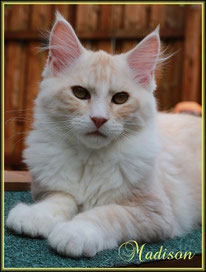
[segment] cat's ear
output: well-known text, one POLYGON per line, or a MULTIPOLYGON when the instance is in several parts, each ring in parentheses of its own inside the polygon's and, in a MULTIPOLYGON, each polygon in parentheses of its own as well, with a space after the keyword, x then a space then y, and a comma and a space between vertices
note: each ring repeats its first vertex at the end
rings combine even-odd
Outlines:
POLYGON ((159 25, 156 29, 145 38, 133 49, 127 53, 127 62, 132 72, 135 79, 139 83, 145 86, 147 86, 153 78, 154 76, 154 72, 158 59, 160 51, 159 25))
POLYGON ((57 75, 58 73, 62 71, 66 68, 70 66, 78 59, 85 49, 84 49, 76 35, 71 25, 63 18, 59 12, 57 12, 56 15, 56 20, 54 25, 51 31, 49 42, 49 64, 51 68, 53 75, 57 75))

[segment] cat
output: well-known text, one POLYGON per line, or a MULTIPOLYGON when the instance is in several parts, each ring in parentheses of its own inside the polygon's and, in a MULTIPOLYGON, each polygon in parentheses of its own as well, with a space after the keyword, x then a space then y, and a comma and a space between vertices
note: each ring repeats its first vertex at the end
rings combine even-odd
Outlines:
POLYGON ((94 52, 86 49, 82 46, 73 29, 61 14, 57 12, 56 19, 50 34, 48 58, 42 75, 43 79, 40 85, 40 91, 35 101, 34 118, 33 127, 27 138, 27 146, 23 155, 32 176, 31 192, 34 200, 33 204, 18 203, 10 212, 6 221, 7 227, 17 233, 35 237, 41 236, 48 239, 49 245, 60 254, 75 257, 86 256, 91 257, 100 251, 115 248, 123 242, 133 239, 139 242, 154 242, 182 235, 193 230, 201 225, 201 167, 202 163, 201 118, 184 114, 158 113, 154 93, 156 86, 154 72, 160 58, 159 26, 129 52, 116 55, 111 55, 103 51, 94 52))

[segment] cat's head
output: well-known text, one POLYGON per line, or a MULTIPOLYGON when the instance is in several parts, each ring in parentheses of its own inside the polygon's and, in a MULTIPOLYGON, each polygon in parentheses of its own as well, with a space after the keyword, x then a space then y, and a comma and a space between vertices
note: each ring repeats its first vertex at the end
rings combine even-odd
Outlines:
POLYGON ((68 137, 72 137, 82 144, 90 148, 101 148, 115 141, 120 141, 122 138, 135 133, 147 126, 154 118, 156 111, 155 101, 153 94, 155 87, 154 71, 157 63, 160 50, 160 42, 158 28, 149 35, 133 49, 126 53, 118 55, 110 55, 103 51, 93 52, 84 48, 81 44, 70 24, 57 12, 56 21, 51 32, 49 42, 49 53, 46 65, 43 74, 43 80, 41 84, 41 91, 37 99, 37 103, 42 109, 44 113, 54 120, 58 120, 58 124, 54 125, 64 130, 68 137))

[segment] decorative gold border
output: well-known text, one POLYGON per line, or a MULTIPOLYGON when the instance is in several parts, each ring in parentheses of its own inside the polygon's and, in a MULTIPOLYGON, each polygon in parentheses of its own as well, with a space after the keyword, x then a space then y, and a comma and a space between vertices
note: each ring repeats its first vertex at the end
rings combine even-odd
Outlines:
POLYGON ((1 91, 1 110, 2 108, 1 123, 2 134, 1 143, 2 148, 1 157, 1 176, 2 180, 1 185, 1 216, 2 221, 1 230, 1 270, 4 271, 32 271, 30 270, 39 271, 44 271, 48 270, 57 271, 66 271, 70 270, 75 271, 80 271, 84 270, 87 271, 92 270, 107 271, 108 269, 111 271, 133 271, 137 270, 148 271, 158 271, 165 270, 172 271, 176 270, 180 271, 204 271, 205 263, 205 222, 205 190, 204 179, 205 175, 204 168, 204 152, 205 142, 204 144, 205 128, 204 122, 205 118, 205 104, 204 100, 205 96, 204 90, 205 86, 205 81, 204 77, 205 67, 204 59, 205 53, 204 32, 205 12, 204 14, 205 2, 203 1, 172 1, 174 2, 167 1, 155 2, 151 1, 125 2, 115 2, 111 1, 107 2, 101 1, 97 2, 73 1, 68 1, 64 2, 60 1, 56 2, 36 1, 23 2, 19 1, 2 1, 1 4, 1 60, 2 58, 1 67, 1 91), (167 4, 174 5, 172 4, 198 5, 202 5, 202 108, 203 112, 202 125, 202 201, 203 199, 202 206, 202 267, 200 268, 146 268, 92 268, 26 268, 5 268, 4 265, 4 4, 16 4, 14 5, 22 4, 26 5, 34 4, 38 5, 45 4, 43 5, 64 4, 103 4, 111 5, 118 4, 128 4, 132 5, 141 4, 156 4, 160 5, 167 4))

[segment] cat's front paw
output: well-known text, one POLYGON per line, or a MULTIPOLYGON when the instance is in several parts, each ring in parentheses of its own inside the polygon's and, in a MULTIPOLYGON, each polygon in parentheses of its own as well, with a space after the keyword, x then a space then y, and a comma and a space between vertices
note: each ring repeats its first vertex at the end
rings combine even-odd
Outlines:
POLYGON ((49 234, 56 223, 53 217, 47 214, 42 210, 36 209, 33 205, 29 205, 22 203, 20 203, 14 207, 10 212, 7 219, 6 224, 8 228, 12 230, 16 233, 18 234, 27 235, 31 237, 42 237, 46 238, 49 234))
POLYGON ((109 241, 104 237, 102 230, 94 224, 88 222, 73 220, 65 223, 60 223, 55 226, 48 238, 50 246, 54 249, 60 254, 68 256, 77 257, 83 256, 92 257, 98 252, 102 250, 110 248, 114 248, 118 244, 112 239, 109 241))

